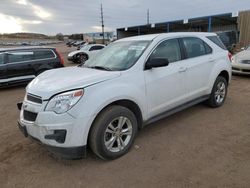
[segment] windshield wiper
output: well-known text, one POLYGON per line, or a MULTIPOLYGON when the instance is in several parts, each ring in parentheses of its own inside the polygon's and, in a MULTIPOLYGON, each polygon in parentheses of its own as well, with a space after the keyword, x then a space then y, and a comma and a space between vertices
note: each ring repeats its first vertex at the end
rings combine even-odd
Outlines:
POLYGON ((91 67, 87 67, 90 68, 102 70, 111 71, 113 70, 107 67, 99 66, 93 66, 91 67))

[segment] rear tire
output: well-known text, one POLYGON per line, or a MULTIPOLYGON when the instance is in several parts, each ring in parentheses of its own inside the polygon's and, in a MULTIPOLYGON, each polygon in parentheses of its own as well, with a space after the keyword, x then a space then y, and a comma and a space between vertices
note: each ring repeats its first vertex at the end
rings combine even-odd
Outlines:
POLYGON ((225 78, 221 76, 218 76, 214 84, 212 91, 210 95, 210 97, 207 101, 207 103, 209 106, 214 108, 219 107, 223 105, 227 95, 227 88, 228 84, 225 78))
POLYGON ((98 156, 103 159, 108 160, 116 159, 120 157, 128 152, 132 145, 137 132, 138 128, 137 120, 133 112, 126 108, 121 106, 112 106, 107 108, 98 116, 93 125, 90 132, 89 141, 90 146, 93 152, 98 156))

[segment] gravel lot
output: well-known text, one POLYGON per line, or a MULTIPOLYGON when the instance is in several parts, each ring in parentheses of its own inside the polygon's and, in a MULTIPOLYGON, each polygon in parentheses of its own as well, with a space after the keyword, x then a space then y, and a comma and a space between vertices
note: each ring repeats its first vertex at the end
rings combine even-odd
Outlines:
MULTIPOLYGON (((16 125, 19 113, 16 107, 16 103, 22 100, 24 95, 24 87, 18 87, 0 90, 0 136, 0 187, 93 187, 204 187, 250 187, 250 77, 246 77, 234 76, 230 86, 227 99, 223 107, 216 109, 209 108, 202 104, 195 106, 144 128, 138 135, 134 145, 129 153, 123 157, 117 160, 106 162, 98 159, 89 151, 86 159, 74 161, 59 160, 51 157, 44 147, 27 139, 21 134, 16 125)), ((62 46, 58 46, 60 50, 65 57, 70 49, 62 46)), ((71 64, 66 61, 66 65, 73 65, 71 64)))

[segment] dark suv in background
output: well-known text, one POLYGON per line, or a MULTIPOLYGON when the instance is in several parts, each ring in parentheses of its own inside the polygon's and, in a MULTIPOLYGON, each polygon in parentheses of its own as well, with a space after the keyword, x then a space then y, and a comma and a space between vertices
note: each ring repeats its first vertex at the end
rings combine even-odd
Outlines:
POLYGON ((52 47, 27 47, 23 48, 16 48, 0 49, 0 86, 4 86, 15 85, 22 83, 26 83, 30 81, 38 75, 43 72, 47 70, 62 67, 64 67, 64 63, 63 59, 56 49, 52 47))

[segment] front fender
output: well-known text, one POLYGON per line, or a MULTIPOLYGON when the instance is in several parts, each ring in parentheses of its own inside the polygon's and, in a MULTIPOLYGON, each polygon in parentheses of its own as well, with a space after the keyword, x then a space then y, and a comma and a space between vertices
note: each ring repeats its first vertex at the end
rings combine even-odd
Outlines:
POLYGON ((137 104, 140 109, 141 110, 143 119, 147 119, 148 118, 144 115, 147 114, 145 96, 145 92, 136 86, 134 85, 129 85, 125 83, 121 84, 114 85, 112 84, 108 84, 109 80, 107 81, 102 82, 104 83, 98 83, 89 87, 85 89, 85 92, 83 97, 76 108, 72 108, 71 112, 73 116, 77 117, 82 116, 95 116, 103 109, 110 104, 116 101, 123 100, 129 100, 137 104), (88 107, 87 111, 83 113, 82 113, 75 109, 83 108, 84 111, 84 107, 88 107))
POLYGON ((137 104, 142 114, 142 119, 145 121, 147 118, 147 103, 145 95, 145 88, 143 76, 138 82, 138 75, 137 78, 137 82, 132 82, 127 79, 129 79, 136 79, 132 77, 126 79, 121 77, 95 84, 86 88, 85 87, 84 95, 80 101, 76 105, 78 106, 73 107, 68 113, 74 117, 80 122, 85 122, 88 120, 86 124, 79 123, 82 128, 81 138, 78 138, 84 141, 82 142, 86 145, 89 131, 95 119, 100 112, 106 107, 110 104, 116 101, 123 100, 129 100, 137 104), (138 83, 142 83, 139 86, 138 83))

